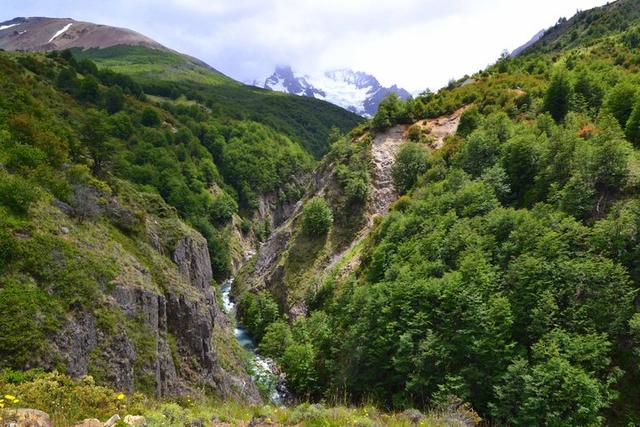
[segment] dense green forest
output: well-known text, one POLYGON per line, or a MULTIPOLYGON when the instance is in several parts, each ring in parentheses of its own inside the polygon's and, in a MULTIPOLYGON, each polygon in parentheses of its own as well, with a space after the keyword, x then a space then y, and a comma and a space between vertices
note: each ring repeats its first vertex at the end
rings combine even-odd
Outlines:
POLYGON ((360 117, 330 103, 306 97, 288 96, 281 93, 241 84, 198 61, 176 53, 135 46, 116 46, 104 49, 72 49, 74 56, 79 59, 88 59, 96 63, 102 70, 118 72, 130 76, 141 85, 146 94, 171 99, 183 97, 208 107, 213 115, 258 122, 286 135, 295 142, 300 144, 317 158, 328 152, 327 137, 332 127, 336 127, 343 131, 347 131, 363 120, 360 117))
MULTIPOLYGON (((260 351, 280 361, 294 390, 312 399, 350 399, 357 402, 375 402, 387 408, 434 407, 453 400, 468 402, 486 419, 501 425, 635 425, 640 421, 637 400, 640 395, 638 365, 640 361, 638 231, 640 220, 640 93, 637 2, 623 1, 559 22, 539 43, 517 58, 504 56, 486 70, 450 83, 448 87, 403 103, 393 96, 384 101, 369 126, 371 132, 381 132, 390 127, 447 114, 466 106, 457 134, 446 139, 443 148, 431 150, 428 136, 409 128, 409 139, 398 155, 394 181, 401 196, 362 245, 360 266, 346 277, 331 269, 300 294, 307 314, 292 316, 278 304, 279 294, 263 292, 247 297, 250 302, 244 318, 260 340, 260 351)), ((335 147, 361 144, 361 132, 347 136, 335 147)))
POLYGON ((241 323, 255 338, 259 354, 276 360, 297 400, 313 403, 282 410, 266 406, 255 409, 255 415, 293 425, 309 420, 312 425, 447 425, 450 411, 462 422, 525 426, 640 425, 640 40, 640 0, 621 0, 559 21, 537 43, 516 58, 505 55, 485 69, 403 102, 393 95, 382 102, 375 117, 366 122, 327 103, 245 87, 197 61, 171 52, 124 46, 48 53, 0 52, 0 314, 0 387, 71 422, 94 413, 104 417, 126 404, 148 414, 153 426, 200 418, 251 421, 247 408, 209 401, 208 397, 260 398, 229 382, 230 373, 248 380, 246 355, 232 337, 219 296, 208 287, 230 277, 250 246, 259 253, 239 270, 233 290, 241 323), (387 214, 371 217, 373 174, 372 143, 391 128, 403 135, 391 176, 398 197, 387 214), (152 401, 149 396, 164 397, 153 360, 168 358, 177 378, 195 378, 200 356, 212 350, 215 355, 204 362, 224 370, 204 370, 210 383, 194 385, 207 408, 196 406, 181 388, 178 404, 152 401), (97 336, 83 375, 70 371, 58 333, 68 322, 82 325, 87 312, 97 336), (125 341, 132 347, 131 385, 124 397, 114 397, 124 386, 113 378, 112 348, 125 341), (462 111, 458 128, 439 147, 423 122, 462 111), (300 205, 278 225, 263 215, 267 195, 280 207, 300 205), (135 289, 137 301, 167 299, 167 308, 139 312, 119 287, 135 289), (275 269, 267 282, 252 281, 265 250, 275 269), (157 336, 149 333, 148 318, 181 317, 157 336), (213 271, 207 276, 198 263, 198 242, 207 247, 213 271), (208 343, 194 326, 211 307, 208 343), (412 407, 435 414, 414 422, 412 407), (202 289, 189 285, 190 276, 207 279, 202 289), (68 393, 86 393, 83 402, 66 401, 68 393), (332 404, 360 405, 360 409, 327 409, 332 404))

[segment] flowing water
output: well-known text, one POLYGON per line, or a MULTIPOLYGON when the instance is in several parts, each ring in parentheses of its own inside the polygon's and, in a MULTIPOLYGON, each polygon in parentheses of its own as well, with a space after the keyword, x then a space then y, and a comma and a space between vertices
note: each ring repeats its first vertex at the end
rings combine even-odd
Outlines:
POLYGON ((285 404, 291 397, 290 393, 287 389, 283 374, 279 373, 276 363, 272 359, 261 356, 256 351, 256 346, 252 337, 249 333, 236 319, 236 305, 230 295, 233 279, 229 279, 222 284, 222 296, 224 309, 229 317, 235 320, 234 334, 240 345, 252 355, 253 372, 252 379, 258 384, 267 389, 271 403, 279 405, 285 404))

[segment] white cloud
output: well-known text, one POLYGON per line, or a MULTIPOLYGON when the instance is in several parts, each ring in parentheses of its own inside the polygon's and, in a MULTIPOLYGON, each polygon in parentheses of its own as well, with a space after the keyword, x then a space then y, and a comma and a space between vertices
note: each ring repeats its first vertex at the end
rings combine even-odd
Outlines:
POLYGON ((541 29, 552 25, 561 16, 571 16, 578 8, 585 9, 605 3, 605 0, 475 0, 164 0, 115 0, 107 10, 99 0, 26 0, 9 6, 5 14, 28 15, 69 16, 90 21, 128 27, 147 35, 170 47, 200 58, 240 81, 264 78, 276 64, 290 64, 296 69, 310 73, 333 68, 348 67, 372 73, 385 84, 396 83, 412 91, 443 86, 451 78, 474 72, 494 61, 503 49, 512 49, 522 44, 541 29))

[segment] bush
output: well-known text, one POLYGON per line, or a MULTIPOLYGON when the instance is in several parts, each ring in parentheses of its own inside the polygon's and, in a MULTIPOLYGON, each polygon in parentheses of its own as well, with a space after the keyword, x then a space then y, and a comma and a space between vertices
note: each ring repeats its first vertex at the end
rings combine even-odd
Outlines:
POLYGON ((29 209, 39 198, 40 192, 33 184, 21 177, 7 174, 0 174, 0 203, 8 208, 15 213, 21 215, 26 215, 29 209))
POLYGON ((266 356, 271 357, 277 360, 281 359, 284 355, 287 348, 294 343, 291 331, 288 324, 284 321, 276 321, 268 326, 266 329, 265 334, 260 343, 259 348, 260 353, 266 356))
POLYGON ((562 121, 568 112, 572 89, 571 84, 565 72, 559 71, 554 75, 544 98, 544 109, 549 112, 556 122, 562 121))
POLYGON ((141 121, 142 125, 150 127, 158 127, 161 123, 161 117, 155 109, 147 107, 142 111, 141 121))
POLYGON ((239 308, 239 312, 241 316, 242 323, 252 335, 257 342, 260 343, 266 332, 269 325, 277 321, 279 317, 279 311, 276 303, 267 291, 262 291, 256 294, 248 292, 242 297, 239 308))
POLYGON ((398 95, 394 93, 392 93, 379 104, 376 114, 372 120, 373 128, 377 131, 383 131, 398 123, 399 118, 402 113, 403 108, 402 103, 398 95))
POLYGON ((482 116, 477 108, 470 108, 462 113, 457 131, 457 134, 463 137, 469 136, 473 131, 479 127, 482 121, 482 116))
POLYGON ((316 197, 305 204, 302 216, 303 228, 306 234, 313 236, 321 236, 326 234, 330 229, 333 222, 333 215, 330 207, 327 203, 324 198, 316 197))
POLYGON ((231 196, 224 192, 223 192, 214 198, 211 204, 210 211, 210 217, 213 222, 219 224, 224 224, 230 221, 235 213, 238 211, 238 206, 235 200, 231 196))
POLYGON ((635 86, 626 82, 622 82, 614 87, 609 94, 606 100, 606 108, 618 121, 621 127, 625 127, 633 110, 635 102, 637 98, 637 90, 635 86))
POLYGON ((5 367, 20 368, 28 366, 29 362, 42 355, 45 350, 46 342, 45 337, 56 330, 57 326, 56 313, 59 309, 48 294, 37 287, 33 282, 16 278, 6 278, 0 284, 0 311, 4 319, 0 324, 0 364, 5 367))
POLYGON ((112 86, 107 92, 105 98, 105 107, 107 111, 111 114, 117 113, 123 108, 124 104, 124 98, 122 89, 118 86, 112 86))
POLYGON ((393 167, 392 174, 395 187, 399 194, 403 194, 409 191, 415 184, 419 175, 423 173, 429 168, 428 155, 427 151, 420 146, 412 142, 406 142, 400 149, 396 157, 395 163, 393 167))

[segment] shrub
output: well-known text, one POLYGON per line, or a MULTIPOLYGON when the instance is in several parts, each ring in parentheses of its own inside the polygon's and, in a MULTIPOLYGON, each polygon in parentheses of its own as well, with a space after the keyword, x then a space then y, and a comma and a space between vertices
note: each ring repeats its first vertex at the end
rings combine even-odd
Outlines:
POLYGON ((316 197, 305 204, 302 216, 303 228, 306 234, 313 236, 321 236, 326 234, 330 229, 333 222, 333 215, 330 207, 327 203, 324 198, 316 197))
POLYGON ((238 206, 235 200, 230 195, 225 192, 223 192, 215 197, 211 203, 210 212, 210 217, 213 222, 219 224, 224 224, 230 221, 235 213, 238 211, 238 206))
POLYGON ((142 111, 141 122, 144 126, 153 127, 158 127, 161 123, 161 117, 155 109, 147 107, 142 111))
POLYGON ((30 182, 19 176, 4 174, 0 174, 0 203, 8 208, 15 213, 21 215, 26 215, 30 207, 38 200, 40 193, 38 189, 30 182))
POLYGON ((124 98, 122 89, 118 86, 112 86, 107 92, 105 98, 105 107, 107 111, 111 114, 117 113, 123 108, 124 104, 124 98))
POLYGON ((627 139, 636 146, 640 145, 640 100, 635 105, 635 106, 626 124, 626 129, 625 131, 627 139))
POLYGON ((412 142, 406 142, 400 149, 396 157, 392 172, 393 180, 397 191, 401 194, 403 194, 410 190, 415 185, 418 176, 426 171, 429 167, 428 158, 428 154, 425 149, 412 142))
POLYGON ((284 321, 276 321, 268 326, 262 339, 259 346, 260 353, 278 360, 283 357, 287 348, 294 343, 291 331, 288 324, 284 321))
POLYGON ((46 344, 45 337, 56 330, 57 325, 56 314, 59 309, 48 294, 37 287, 32 281, 21 278, 5 278, 0 284, 0 311, 4 319, 0 324, 0 364, 5 367, 23 368, 36 357, 44 352, 46 344))
POLYGON ((473 131, 479 127, 482 121, 482 116, 477 108, 470 108, 462 113, 457 131, 457 134, 463 137, 469 136, 473 131))
POLYGON ((262 291, 256 294, 249 292, 244 295, 240 303, 239 310, 243 324, 252 334, 256 341, 260 343, 266 332, 269 325, 278 320, 279 316, 278 306, 271 296, 267 291, 262 291))
POLYGON ((572 88, 567 75, 566 72, 560 71, 554 75, 544 98, 544 109, 549 112, 556 122, 561 122, 569 111, 569 104, 572 91, 572 88))
POLYGON ((635 86, 626 82, 622 82, 614 87, 609 94, 606 100, 606 105, 607 109, 618 121, 620 125, 624 128, 632 113, 637 96, 637 90, 635 86))

